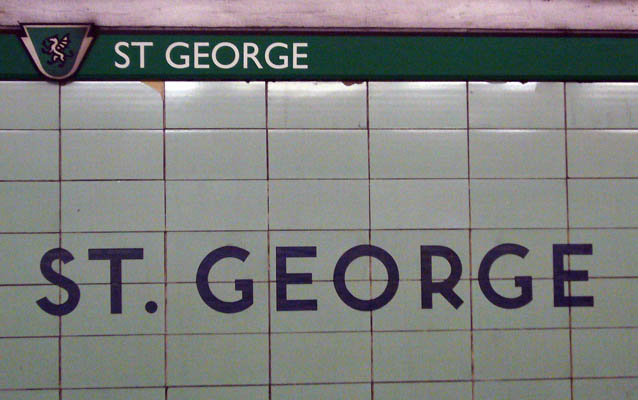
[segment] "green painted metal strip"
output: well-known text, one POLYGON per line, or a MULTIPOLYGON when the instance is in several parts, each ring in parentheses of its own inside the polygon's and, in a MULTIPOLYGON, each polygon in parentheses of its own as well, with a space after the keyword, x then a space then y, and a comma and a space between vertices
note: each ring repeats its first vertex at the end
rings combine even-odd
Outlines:
MULTIPOLYGON (((82 80, 97 80, 158 79, 163 80, 248 79, 255 80, 314 79, 337 80, 520 80, 633 81, 638 80, 638 37, 476 36, 388 35, 243 35, 148 33, 138 34, 108 33, 98 35, 75 79, 82 80), (232 43, 240 53, 238 61, 232 68, 222 69, 215 66, 210 54, 215 45, 222 42, 232 43), (171 55, 173 63, 182 65, 182 56, 189 56, 189 66, 184 68, 171 67, 166 58, 166 49, 175 42, 186 43, 175 47, 171 55), (288 67, 279 69, 267 65, 264 54, 271 43, 283 43, 288 47, 274 46, 270 54, 271 64, 280 65, 284 57, 288 57, 288 67), (247 48, 252 51, 258 48, 257 59, 263 68, 258 68, 253 59, 248 59, 247 69, 243 63, 244 43, 255 43, 247 48), (298 54, 307 54, 307 58, 298 58, 298 65, 307 65, 307 69, 293 69, 292 64, 293 43, 299 43, 298 54), (115 52, 116 43, 127 42, 119 50, 129 56, 130 62, 127 68, 118 68, 115 63, 125 64, 125 60, 115 52), (200 57, 200 68, 195 68, 194 55, 195 43, 201 43, 198 48, 205 56, 200 57), (144 69, 140 67, 139 42, 153 44, 145 47, 144 69)), ((0 79, 42 79, 16 34, 0 34, 0 79)), ((233 48, 223 45, 217 53, 218 63, 229 64, 234 59, 233 48)))

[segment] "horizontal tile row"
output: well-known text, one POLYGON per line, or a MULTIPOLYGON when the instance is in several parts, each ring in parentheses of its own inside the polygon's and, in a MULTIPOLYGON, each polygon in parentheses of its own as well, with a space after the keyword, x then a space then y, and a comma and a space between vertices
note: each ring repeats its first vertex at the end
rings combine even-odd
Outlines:
MULTIPOLYGON (((233 282, 237 279, 251 279, 258 282, 267 282, 270 264, 270 280, 275 281, 277 247, 316 246, 316 257, 288 258, 285 269, 291 273, 311 273, 314 281, 332 281, 335 264, 345 252, 355 246, 369 243, 368 231, 356 231, 299 231, 263 232, 169 232, 166 236, 166 253, 164 253, 164 233, 102 233, 62 234, 61 240, 58 234, 0 234, 0 259, 5 268, 0 269, 0 285, 34 285, 47 284, 40 271, 40 260, 48 250, 62 246, 74 256, 74 260, 64 265, 64 274, 79 284, 104 284, 110 282, 108 262, 88 259, 88 248, 144 248, 144 260, 127 260, 122 273, 122 282, 127 283, 164 283, 164 266, 166 262, 166 280, 170 283, 193 283, 199 266, 208 253, 220 247, 232 245, 244 249, 250 253, 244 262, 228 259, 219 261, 209 276, 210 282, 233 282)), ((457 254, 462 267, 461 280, 476 279, 480 263, 489 250, 502 243, 516 243, 530 250, 525 258, 505 257, 494 262, 489 277, 497 279, 511 279, 516 276, 529 276, 540 279, 553 279, 552 244, 567 243, 567 230, 553 230, 480 230, 472 232, 472 265, 469 256, 469 234, 467 230, 405 231, 371 231, 371 243, 387 251, 396 261, 400 280, 421 280, 421 262, 420 247, 426 245, 446 246, 457 254)), ((593 255, 570 255, 572 269, 586 269, 591 278, 638 278, 638 267, 635 262, 638 255, 638 230, 634 229, 571 230, 569 243, 588 243, 592 245, 593 255)), ((364 280, 387 280, 387 273, 379 261, 369 262, 366 256, 351 263, 345 277, 347 281, 364 280)), ((450 273, 450 264, 442 257, 432 257, 433 279, 446 279, 450 273)))
MULTIPOLYGON (((62 388, 107 387, 164 386, 164 336, 153 336, 87 337, 63 337, 61 344, 62 388)), ((269 378, 267 333, 250 335, 188 336, 170 336, 166 337, 167 373, 166 385, 266 385, 269 378)), ((340 382, 368 382, 370 378, 371 345, 369 332, 347 333, 280 334, 270 336, 272 384, 340 382), (322 368, 330 364, 334 368, 322 368)), ((374 352, 373 377, 375 381, 471 380, 470 332, 380 332, 374 334, 374 352)), ((515 331, 474 331, 474 362, 476 379, 565 379, 570 377, 570 347, 569 330, 515 331), (508 355, 508 362, 502 362, 503 353, 508 355)), ((626 356, 638 351, 638 329, 596 329, 572 331, 574 377, 603 377, 634 376, 638 375, 638 363, 635 358, 626 356)), ((55 339, 0 339, 0 355, 13 361, 11 367, 0 363, 0 388, 7 389, 58 387, 58 345, 55 339)))
MULTIPOLYGON (((0 180, 58 180, 60 161, 62 180, 128 179, 163 179, 165 173, 167 179, 267 179, 287 179, 348 178, 354 179, 381 178, 468 178, 467 133, 463 130, 377 130, 370 134, 369 157, 367 130, 269 130, 241 130, 167 130, 165 149, 162 130, 62 130, 62 155, 60 159, 58 133, 54 131, 0 131, 0 180)), ((638 131, 621 130, 569 131, 567 137, 567 154, 565 150, 565 133, 559 130, 469 130, 469 176, 473 178, 565 178, 567 170, 570 177, 638 177, 638 131)))
POLYGON ((0 182, 0 208, 7 211, 0 216, 0 232, 29 232, 144 231, 183 230, 350 229, 417 229, 500 228, 567 228, 567 206, 570 228, 605 227, 637 227, 638 221, 634 206, 638 200, 638 179, 569 180, 567 187, 564 180, 470 180, 451 180, 320 180, 174 181, 130 181, 82 182, 13 182, 0 182))
MULTIPOLYGON (((397 398, 435 398, 441 400, 489 400, 500 397, 511 399, 532 400, 542 398, 548 400, 562 400, 570 397, 570 379, 551 379, 553 380, 513 381, 479 381, 474 383, 474 397, 472 397, 472 382, 444 382, 374 383, 374 398, 378 400, 393 400, 397 398)), ((240 398, 259 400, 269 400, 269 390, 266 385, 256 386, 211 387, 169 387, 164 398, 164 389, 86 389, 62 390, 63 398, 67 400, 82 400, 88 397, 97 400, 128 400, 132 398, 143 400, 208 400, 212 398, 220 400, 234 400, 240 398)), ((367 383, 357 384, 336 384, 272 385, 272 400, 300 398, 307 400, 321 400, 327 398, 346 398, 354 400, 369 400, 371 396, 371 384, 367 383)), ((574 388, 573 400, 597 400, 604 398, 615 400, 624 400, 631 397, 638 389, 638 378, 626 378, 622 379, 575 379, 573 384, 574 388)), ((5 392, 3 396, 8 400, 58 400, 58 391, 30 390, 5 392)))
MULTIPOLYGON (((81 294, 79 305, 69 314, 62 317, 62 335, 124 335, 163 334, 165 325, 167 334, 225 334, 268 333, 269 329, 274 333, 309 332, 366 331, 370 330, 370 314, 350 308, 339 296, 332 282, 315 282, 306 285, 288 284, 284 295, 276 284, 258 283, 252 283, 251 304, 243 311, 227 314, 214 310, 205 303, 194 283, 174 284, 126 284, 122 286, 122 314, 111 314, 111 299, 110 284, 78 285, 81 294), (315 301, 316 310, 300 311, 277 310, 280 296, 286 299, 315 301), (152 301, 158 306, 150 311, 146 305, 152 301)), ((531 285, 533 298, 527 305, 514 309, 505 309, 492 303, 483 292, 478 282, 473 281, 471 295, 469 281, 460 281, 453 289, 462 302, 457 309, 440 294, 432 295, 432 309, 423 309, 421 281, 400 281, 396 294, 381 308, 372 312, 372 330, 377 331, 438 331, 475 330, 514 329, 569 328, 569 313, 567 308, 554 306, 555 293, 552 280, 536 280, 531 285), (470 321, 470 306, 473 317, 473 326, 470 321)), ((638 278, 625 279, 596 279, 571 285, 572 296, 593 296, 594 307, 576 307, 572 309, 571 323, 572 329, 632 327, 638 329, 638 312, 633 305, 634 294, 638 288, 638 278)), ((39 286, 0 286, 0 301, 13 306, 0 315, 0 337, 58 336, 59 318, 45 313, 35 302, 45 297, 58 304, 59 287, 51 285, 39 286)), ((385 290, 388 283, 357 281, 347 283, 348 291, 360 299, 376 298, 385 290)), ((235 302, 245 297, 232 283, 213 283, 208 286, 215 296, 225 302, 235 302)), ((521 294, 521 289, 516 287, 513 280, 497 280, 490 284, 499 295, 514 299, 521 294)))

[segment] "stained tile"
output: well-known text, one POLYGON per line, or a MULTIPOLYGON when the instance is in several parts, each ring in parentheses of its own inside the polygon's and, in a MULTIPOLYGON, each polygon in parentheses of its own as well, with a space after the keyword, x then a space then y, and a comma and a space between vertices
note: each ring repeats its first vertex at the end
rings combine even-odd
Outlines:
POLYGON ((375 400, 413 399, 427 399, 450 400, 472 400, 472 393, 471 382, 437 382, 417 383, 413 382, 405 383, 375 383, 375 400))
POLYGON ((168 179, 266 179, 266 130, 168 130, 166 134, 166 175, 168 179))
POLYGON ((516 381, 494 382, 477 382, 475 385, 475 400, 490 400, 499 398, 508 399, 533 400, 539 399, 554 400, 558 400, 569 399, 571 395, 570 390, 570 383, 568 379, 562 380, 541 381, 537 380, 533 381, 516 381))
POLYGON ((371 212, 372 228, 377 229, 398 229, 457 228, 468 228, 468 199, 467 180, 379 180, 370 182, 371 198, 371 212))
POLYGON ((0 180, 57 180, 59 176, 58 171, 59 158, 58 153, 58 139, 59 133, 55 131, 0 131, 0 180))
POLYGON ((248 230, 267 229, 267 193, 265 181, 211 181, 201 182, 179 181, 177 182, 168 182, 166 187, 167 207, 167 226, 169 230, 248 230))
POLYGON ((163 179, 163 135, 161 130, 133 130, 129 131, 123 130, 108 131, 100 130, 88 131, 84 130, 62 131, 62 179, 163 179))
POLYGON ((470 336, 469 332, 379 332, 374 335, 374 381, 454 380, 471 379, 471 369, 470 336), (428 343, 437 345, 423 345, 428 343))
POLYGON ((570 227, 638 227, 638 214, 636 206, 638 202, 638 180, 619 180, 611 179, 585 180, 569 180, 569 187, 570 227))
POLYGON ((268 86, 268 123, 270 128, 327 128, 331 129, 348 128, 366 128, 366 89, 365 84, 355 84, 347 85, 341 82, 271 82, 268 86))
POLYGON ((608 377, 631 376, 638 374, 638 360, 635 356, 638 351, 638 329, 579 329, 572 332, 574 377, 608 377))
POLYGON ((43 336, 58 335, 59 321, 59 317, 51 315, 42 310, 36 303, 39 299, 45 297, 58 304, 59 287, 51 285, 44 286, 0 286, 0 303, 5 304, 5 306, 0 314, 0 337, 35 336, 43 336))
POLYGON ((270 178, 274 179, 285 178, 368 178, 368 147, 367 132, 363 130, 269 130, 269 166, 270 178))
POLYGON ((0 234, 0 264, 6 266, 0 269, 0 282, 3 284, 40 284, 47 283, 46 279, 42 276, 40 268, 40 262, 43 255, 49 250, 59 247, 59 234, 25 234, 21 235, 7 234, 0 234))
POLYGON ((162 230, 164 226, 164 183, 160 181, 117 181, 113 182, 62 182, 63 197, 62 204, 62 230, 66 232, 87 231, 95 232, 106 231, 141 231, 162 230))
POLYGON ((58 386, 58 338, 30 338, 28 339, 0 339, 0 385, 0 389, 43 388, 54 387, 58 386))
POLYGON ((472 180, 470 184, 472 208, 472 226, 476 228, 559 228, 567 226, 565 193, 566 193, 565 181, 555 180, 472 180))
POLYGON ((520 129, 531 128, 535 129, 564 128, 564 110, 563 83, 557 82, 469 82, 469 128, 509 128, 520 129))
POLYGON ((638 128, 638 84, 634 83, 584 83, 566 82, 567 128, 638 128))
POLYGON ((56 232, 59 228, 59 184, 54 182, 0 182, 0 207, 3 211, 0 217, 0 232, 56 232))
POLYGON ((166 123, 168 128, 265 128, 265 82, 166 82, 166 123))
POLYGON ((58 113, 59 101, 59 87, 58 83, 43 82, 5 81, 0 83, 0 129, 59 129, 58 113))
POLYGON ((62 387, 85 388, 93 387, 142 386, 156 386, 164 384, 164 336, 128 336, 66 337, 62 339, 62 387))
POLYGON ((638 131, 634 130, 569 130, 567 134, 568 146, 569 173, 571 177, 638 177, 638 137, 638 131))
POLYGON ((272 383, 313 383, 336 382, 358 382, 370 380, 370 333, 316 333, 314 334, 274 334, 271 339, 272 357, 272 383), (331 368, 325 368, 328 364, 331 368))
POLYGON ((270 229, 368 229, 368 181, 312 180, 307 181, 270 181, 270 229))
POLYGON ((168 384, 172 386, 191 385, 225 385, 268 384, 268 334, 247 334, 243 335, 169 336, 167 340, 167 348, 168 384))
POLYGON ((566 173, 565 154, 565 133, 561 130, 480 130, 474 129, 469 132, 470 148, 470 174, 472 178, 546 178, 565 177, 566 173))
POLYGON ((161 94, 153 88, 141 82, 73 82, 62 87, 61 92, 61 125, 63 129, 161 129, 163 125, 163 102, 161 94))
POLYGON ((514 331, 474 331, 474 346, 475 376, 479 379, 567 378, 570 374, 570 356, 569 331, 565 330, 536 330, 514 331))
POLYGON ((463 130, 375 130, 370 132, 370 173, 372 178, 462 178, 468 176, 467 159, 467 132, 463 130))
POLYGON ((370 123, 372 128, 465 128, 467 124, 466 103, 466 82, 369 82, 370 108, 370 123))

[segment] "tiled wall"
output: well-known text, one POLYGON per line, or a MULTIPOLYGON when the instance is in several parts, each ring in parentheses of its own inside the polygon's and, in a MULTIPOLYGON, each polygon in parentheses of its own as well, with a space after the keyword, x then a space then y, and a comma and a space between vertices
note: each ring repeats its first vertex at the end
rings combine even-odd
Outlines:
MULTIPOLYGON (((339 82, 169 82, 149 85, 139 82, 76 82, 60 86, 41 82, 0 82, 0 399, 46 399, 386 399, 638 399, 638 179, 638 84, 589 83, 377 82, 346 84, 339 82), (348 248, 369 242, 384 249, 396 259, 401 277, 397 294, 388 305, 371 313, 352 310, 337 296, 332 280, 335 263, 348 248), (421 310, 420 245, 445 245, 457 252, 464 268, 456 292, 465 302, 457 309, 435 294, 433 310, 421 310), (227 301, 238 300, 235 279, 254 279, 254 304, 242 313, 224 314, 210 309, 200 298, 194 282, 197 268, 208 252, 223 245, 238 245, 251 253, 245 262, 223 261, 210 274, 212 291, 227 301), (489 303, 478 286, 477 271, 482 258, 494 245, 511 242, 530 248, 525 260, 511 256, 497 261, 491 273, 495 288, 504 295, 516 296, 513 276, 533 276, 533 301, 522 309, 506 310, 489 303), (589 270, 590 281, 568 284, 571 295, 595 296, 594 308, 554 308, 551 252, 553 243, 592 243, 593 256, 569 256, 572 268, 589 270), (289 298, 318 299, 317 311, 276 311, 275 248, 282 246, 317 246, 317 258, 288 259, 288 272, 312 272, 313 285, 288 285, 289 298), (45 314, 35 303, 41 297, 64 301, 67 294, 43 278, 39 266, 43 253, 58 246, 69 250, 76 259, 62 266, 62 273, 79 284, 82 296, 76 310, 61 318, 45 314), (142 247, 145 259, 123 261, 123 314, 110 314, 109 261, 88 261, 88 248, 142 247), (149 299, 160 306, 154 314, 144 310, 149 299)), ((360 258, 347 272, 348 289, 361 298, 377 297, 386 286, 387 275, 379 262, 360 258)), ((435 259, 434 276, 442 280, 449 272, 448 264, 435 259)))

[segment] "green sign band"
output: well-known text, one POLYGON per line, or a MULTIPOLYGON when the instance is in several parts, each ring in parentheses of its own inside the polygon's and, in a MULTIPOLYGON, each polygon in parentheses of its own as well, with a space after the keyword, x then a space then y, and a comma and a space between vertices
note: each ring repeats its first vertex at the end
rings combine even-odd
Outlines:
MULTIPOLYGON (((409 35, 320 34, 286 35, 259 34, 241 35, 165 33, 98 33, 74 79, 81 80, 302 80, 515 80, 638 81, 638 37, 570 36, 409 35)), ((16 33, 0 34, 0 80, 43 80, 16 33)))

